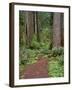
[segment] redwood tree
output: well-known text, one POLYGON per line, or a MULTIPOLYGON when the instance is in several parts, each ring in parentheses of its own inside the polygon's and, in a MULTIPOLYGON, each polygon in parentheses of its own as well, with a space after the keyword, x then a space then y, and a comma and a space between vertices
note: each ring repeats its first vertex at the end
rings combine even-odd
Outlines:
POLYGON ((26 28, 26 42, 28 46, 30 46, 33 35, 34 31, 34 12, 29 11, 31 12, 27 11, 26 14, 26 26, 25 24, 26 28))
POLYGON ((62 40, 63 34, 62 36, 63 30, 63 17, 61 13, 55 12, 53 16, 53 47, 60 47, 62 42, 62 40))

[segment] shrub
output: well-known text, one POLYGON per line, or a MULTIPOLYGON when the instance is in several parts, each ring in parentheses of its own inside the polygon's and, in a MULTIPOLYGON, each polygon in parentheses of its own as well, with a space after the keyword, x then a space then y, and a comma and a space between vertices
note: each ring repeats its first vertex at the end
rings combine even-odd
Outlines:
POLYGON ((49 58, 50 60, 49 61, 48 68, 49 72, 48 70, 49 73, 49 76, 52 77, 63 77, 64 75, 64 60, 63 55, 58 56, 49 58))
POLYGON ((37 39, 36 35, 33 35, 33 36, 30 47, 32 49, 39 49, 40 48, 40 44, 37 40, 37 39))
POLYGON ((64 55, 60 55, 60 56, 56 58, 59 60, 59 64, 62 65, 64 65, 64 55))
POLYGON ((58 48, 56 48, 56 47, 52 49, 52 56, 63 55, 64 53, 64 49, 62 47, 58 48))
POLYGON ((24 48, 20 48, 19 54, 20 64, 21 65, 25 64, 23 65, 27 64, 28 60, 28 54, 26 53, 28 53, 26 49, 24 48))

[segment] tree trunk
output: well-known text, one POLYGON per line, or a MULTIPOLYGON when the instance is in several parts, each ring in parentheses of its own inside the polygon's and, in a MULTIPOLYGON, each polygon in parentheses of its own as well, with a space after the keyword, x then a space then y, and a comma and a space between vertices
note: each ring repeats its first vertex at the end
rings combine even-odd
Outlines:
POLYGON ((64 46, 64 15, 65 14, 61 13, 61 45, 64 46))
POLYGON ((33 16, 34 18, 34 13, 30 11, 31 12, 27 11, 26 14, 26 42, 29 47, 31 45, 31 41, 33 36, 34 30, 34 20, 33 16))
POLYGON ((53 18, 53 47, 60 47, 61 45, 61 14, 57 12, 58 13, 54 13, 53 18))
POLYGON ((37 23, 37 14, 38 13, 34 12, 34 20, 35 24, 34 22, 35 27, 35 31, 34 29, 35 34, 37 34, 37 26, 38 28, 37 23))
POLYGON ((39 23, 38 12, 34 13, 36 14, 36 24, 35 24, 37 28, 37 39, 40 43, 40 30, 39 23))
POLYGON ((34 12, 34 32, 37 37, 37 40, 40 41, 40 36, 39 23, 38 16, 38 12, 34 12))

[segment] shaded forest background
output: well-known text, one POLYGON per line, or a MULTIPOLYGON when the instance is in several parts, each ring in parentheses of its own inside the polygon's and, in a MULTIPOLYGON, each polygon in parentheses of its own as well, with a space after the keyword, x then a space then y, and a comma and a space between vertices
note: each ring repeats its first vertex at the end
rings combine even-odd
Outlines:
POLYGON ((19 68, 20 75, 20 79, 23 78, 24 70, 26 66, 27 65, 36 63, 39 57, 46 57, 48 61, 48 74, 49 76, 47 77, 63 77, 64 75, 64 22, 63 18, 64 20, 64 15, 63 13, 59 13, 45 12, 41 12, 25 11, 20 11, 19 14, 19 55, 20 61, 19 59, 20 64, 19 66, 20 70, 19 68))

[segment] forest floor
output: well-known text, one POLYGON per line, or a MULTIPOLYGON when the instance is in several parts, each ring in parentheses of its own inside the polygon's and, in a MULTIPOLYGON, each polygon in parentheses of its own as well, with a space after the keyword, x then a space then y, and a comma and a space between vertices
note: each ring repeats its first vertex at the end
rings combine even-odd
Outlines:
POLYGON ((58 59, 57 58, 57 57, 52 58, 54 57, 52 57, 48 59, 49 58, 43 57, 39 57, 37 61, 38 62, 36 62, 32 64, 28 64, 24 66, 19 67, 21 68, 20 71, 20 79, 25 79, 29 78, 27 79, 32 78, 41 78, 54 77, 63 77, 64 75, 64 66, 62 65, 60 65, 60 63, 58 59), (54 61, 54 59, 55 59, 55 60, 54 61))
POLYGON ((42 57, 41 57, 39 58, 38 58, 37 62, 33 64, 25 65, 27 66, 23 69, 25 70, 22 70, 22 72, 21 75, 22 73, 21 78, 27 79, 25 78, 43 78, 48 77, 48 60, 46 58, 42 57))

